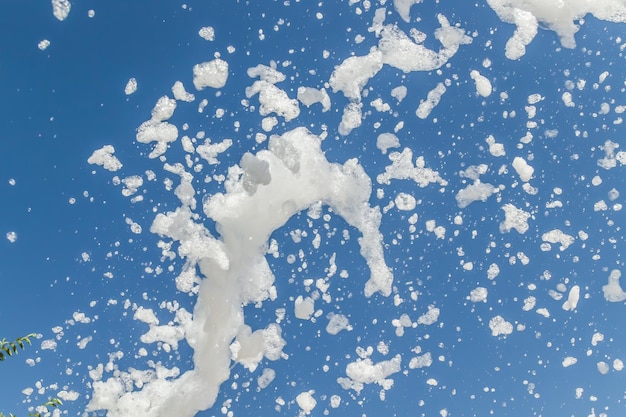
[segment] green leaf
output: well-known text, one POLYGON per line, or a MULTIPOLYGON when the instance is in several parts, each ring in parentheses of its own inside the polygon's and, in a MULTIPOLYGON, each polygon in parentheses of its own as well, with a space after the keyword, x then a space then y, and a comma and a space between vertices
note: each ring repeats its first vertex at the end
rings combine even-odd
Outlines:
MULTIPOLYGON (((37 336, 34 332, 25 336, 17 338, 15 341, 8 342, 4 337, 0 342, 0 361, 4 361, 6 358, 18 353, 20 348, 25 350, 25 343, 32 345, 30 338, 37 336)), ((48 401, 43 404, 43 406, 56 408, 64 403, 58 398, 49 398, 48 401)), ((37 412, 33 412, 28 415, 30 417, 42 417, 41 413, 37 412)), ((17 416, 9 412, 8 417, 15 417, 17 416)), ((4 413, 0 412, 0 417, 7 417, 4 413)))
POLYGON ((63 404, 61 400, 57 398, 49 398, 49 401, 43 404, 44 406, 49 407, 58 407, 58 406, 63 404))
POLYGON ((2 361, 11 356, 18 353, 20 348, 25 350, 25 342, 32 346, 30 338, 32 337, 36 337, 36 333, 31 333, 23 337, 19 337, 14 341, 8 341, 4 337, 0 342, 0 361, 2 361))

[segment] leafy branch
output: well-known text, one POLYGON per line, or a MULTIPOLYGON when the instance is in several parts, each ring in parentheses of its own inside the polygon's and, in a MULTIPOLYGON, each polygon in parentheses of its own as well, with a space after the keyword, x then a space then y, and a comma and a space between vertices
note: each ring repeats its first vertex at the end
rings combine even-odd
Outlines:
MULTIPOLYGON (((0 342, 0 361, 4 361, 8 357, 15 355, 19 352, 19 349, 25 349, 26 344, 32 345, 30 338, 36 337, 36 334, 32 333, 25 336, 17 338, 15 341, 7 341, 4 337, 0 342)), ((49 400, 40 406, 47 407, 56 408, 63 404, 61 400, 57 398, 49 398, 49 400)), ((41 413, 37 412, 30 412, 27 417, 42 417, 41 413)), ((0 417, 7 417, 4 413, 0 412, 0 417)), ((16 417, 16 415, 9 413, 8 417, 16 417)))
MULTIPOLYGON (((23 337, 19 337, 14 341, 7 341, 4 337, 0 342, 0 361, 4 361, 8 357, 12 356, 18 353, 18 347, 24 350, 25 346, 25 341, 28 345, 32 345, 30 338, 37 336, 33 333, 31 333, 23 337)), ((1 415, 0 413, 0 417, 4 417, 1 415)))
MULTIPOLYGON (((56 398, 51 398, 45 403, 41 406, 56 408, 61 405, 62 405, 62 401, 60 399, 56 398)), ((33 412, 28 414, 28 417, 42 417, 42 414, 38 412, 33 412)), ((17 416, 11 413, 9 413, 8 417, 17 417, 17 416)), ((0 417, 6 417, 4 413, 0 412, 0 417)))

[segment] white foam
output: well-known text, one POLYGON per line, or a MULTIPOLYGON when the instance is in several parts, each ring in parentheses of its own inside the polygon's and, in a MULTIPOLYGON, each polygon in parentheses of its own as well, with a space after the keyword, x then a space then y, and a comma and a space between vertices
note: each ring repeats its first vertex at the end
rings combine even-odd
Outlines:
POLYGON ((378 48, 382 53, 382 62, 405 72, 424 71, 431 71, 441 67, 458 52, 459 46, 471 43, 472 39, 466 35, 463 29, 451 25, 446 17, 440 14, 437 17, 441 27, 435 30, 435 37, 444 46, 437 52, 429 49, 424 46, 413 41, 395 25, 386 25, 382 30, 378 48))
POLYGON ((370 102, 370 105, 379 112, 391 112, 391 106, 387 103, 383 102, 382 98, 378 98, 370 102))
POLYGON ((352 102, 345 106, 343 110, 342 118, 340 124, 338 128, 339 133, 344 136, 348 135, 354 129, 362 125, 362 103, 358 103, 352 102))
POLYGON ((276 64, 272 61, 271 66, 260 64, 254 67, 248 68, 247 75, 251 78, 258 78, 262 81, 267 82, 271 84, 275 84, 286 80, 286 76, 276 69, 276 64))
POLYGON ((130 78, 127 83, 125 87, 124 91, 126 95, 130 95, 136 92, 137 90, 138 84, 136 79, 134 78, 130 78))
POLYGON ((271 323, 264 329, 260 329, 253 332, 249 326, 245 325, 241 326, 234 341, 230 344, 229 348, 232 360, 239 363, 252 372, 254 372, 263 358, 273 361, 280 359, 283 355, 282 350, 286 343, 281 335, 282 331, 279 325, 275 323, 271 323))
POLYGON ((76 401, 80 396, 81 395, 77 392, 72 390, 68 391, 66 390, 62 390, 57 393, 58 397, 64 401, 76 401))
POLYGON ((396 206, 399 210, 406 211, 410 211, 414 210, 417 204, 415 197, 410 194, 406 193, 398 193, 394 200, 396 206))
POLYGON ((317 402, 313 397, 310 392, 302 392, 296 396, 296 401, 301 410, 304 415, 309 415, 316 406, 317 402))
POLYGON ((443 94, 446 92, 446 88, 443 83, 438 83, 437 86, 430 91, 429 92, 426 99, 421 101, 416 111, 416 115, 421 119, 425 119, 429 116, 432 111, 439 103, 443 94))
POLYGON ((314 300, 309 297, 303 298, 302 296, 298 296, 294 303, 294 314, 296 318, 303 320, 309 320, 313 314, 315 310, 314 300))
POLYGON ((56 349, 57 345, 57 342, 53 339, 49 339, 47 340, 43 340, 41 344, 41 349, 44 350, 52 350, 56 349))
POLYGON ((134 176, 129 176, 122 179, 121 181, 124 185, 122 192, 123 196, 128 197, 134 195, 143 184, 143 177, 136 175, 132 175, 134 176))
POLYGON ((489 169, 488 165, 484 164, 480 164, 478 165, 471 165, 466 169, 459 172, 460 178, 468 178, 474 180, 479 180, 480 176, 486 173, 489 169))
POLYGON ((498 315, 489 320, 489 327, 492 332, 492 336, 498 336, 502 335, 505 336, 511 334, 513 331, 513 327, 511 323, 506 321, 502 316, 498 315))
POLYGON ((272 117, 264 117, 261 122, 262 129, 266 132, 271 132, 271 131, 274 127, 278 125, 278 120, 276 117, 270 116, 272 117))
POLYGON ((391 91, 391 96, 395 98, 398 102, 402 102, 406 96, 408 90, 406 86, 400 86, 393 88, 391 91))
POLYGON ((227 62, 218 58, 211 61, 198 64, 193 67, 193 82, 196 89, 201 90, 208 87, 218 89, 224 87, 227 81, 229 67, 227 62))
POLYGON ((526 160, 520 157, 515 157, 512 164, 513 167, 523 182, 529 182, 532 177, 534 172, 534 168, 527 163, 526 160))
POLYGON ((564 358, 562 362, 562 366, 564 367, 568 367, 573 365, 577 363, 578 361, 578 359, 574 357, 569 356, 565 358, 564 358))
POLYGON ((252 86, 246 88, 245 92, 246 97, 250 98, 258 94, 260 104, 259 113, 264 116, 274 113, 285 118, 285 121, 289 121, 299 116, 300 112, 298 100, 289 98, 286 92, 268 81, 262 80, 254 82, 252 86))
POLYGON ((371 192, 371 182, 356 160, 350 160, 343 165, 329 164, 320 152, 320 139, 303 128, 298 128, 282 135, 270 137, 269 151, 260 151, 255 157, 268 162, 272 180, 267 186, 259 187, 254 195, 244 197, 245 192, 241 183, 232 185, 227 195, 217 193, 205 202, 204 211, 221 224, 227 224, 229 233, 222 233, 224 242, 228 243, 231 233, 254 237, 239 250, 246 254, 244 248, 262 245, 274 229, 281 226, 290 216, 320 200, 332 206, 335 211, 363 233, 362 252, 372 270, 372 276, 366 285, 366 295, 379 291, 385 294, 390 294, 391 276, 382 256, 381 238, 377 228, 381 218, 379 210, 370 208, 367 201, 371 192), (254 224, 246 225, 245 218, 255 219, 254 224))
POLYGON ((182 82, 180 81, 176 81, 172 88, 172 93, 175 99, 180 101, 189 102, 194 102, 195 98, 194 94, 187 92, 182 82))
POLYGON ((214 41, 215 37, 215 32, 214 28, 210 26, 205 26, 207 27, 203 27, 198 31, 198 35, 202 38, 208 41, 214 41))
POLYGON ((430 352, 428 352, 423 355, 414 357, 409 361, 409 369, 417 369, 431 366, 433 362, 432 356, 430 352))
POLYGON ((346 316, 341 314, 329 313, 328 315, 329 321, 326 327, 326 332, 332 335, 337 335, 340 331, 345 330, 351 331, 352 327, 349 322, 349 320, 346 316))
POLYGON ((604 341, 605 335, 599 332, 595 332, 592 336, 591 341, 591 345, 593 346, 597 346, 599 342, 604 341))
POLYGON ((331 102, 327 92, 326 92, 325 88, 319 89, 308 87, 299 87, 297 93, 297 99, 303 104, 308 107, 316 103, 320 103, 322 106, 322 111, 325 112, 331 109, 331 102))
POLYGON ((572 311, 576 309, 580 296, 580 288, 578 285, 574 285, 569 291, 567 300, 563 303, 562 308, 567 311, 572 311))
POLYGON ((211 139, 206 139, 204 143, 196 147, 196 151, 200 157, 204 159, 211 165, 218 164, 218 155, 224 152, 231 147, 233 143, 231 139, 225 139, 220 142, 212 143, 211 139))
POLYGON ((417 321, 417 324, 424 325, 431 325, 437 322, 438 319, 440 314, 440 309, 431 305, 428 306, 428 311, 419 317, 417 321))
POLYGON ((92 336, 89 336, 82 338, 77 342, 77 347, 78 345, 79 349, 85 349, 89 342, 90 342, 94 339, 93 338, 92 336))
POLYGON ((558 35, 563 46, 567 48, 574 48, 576 44, 574 35, 578 32, 579 26, 576 22, 580 21, 585 15, 591 13, 598 19, 614 22, 626 22, 626 3, 609 0, 597 0, 593 1, 581 0, 487 0, 488 4, 497 14, 502 21, 516 25, 515 34, 506 42, 506 56, 510 59, 519 59, 525 54, 527 45, 531 43, 538 32, 539 26, 555 31, 558 35))
POLYGON ((599 361, 597 364, 597 369, 599 373, 605 375, 606 373, 607 375, 610 370, 609 364, 603 361, 599 361))
POLYGON ((66 19, 69 14, 71 7, 70 1, 66 0, 52 0, 53 14, 58 20, 62 21, 66 19))
POLYGON ((51 43, 48 39, 42 39, 38 44, 38 48, 42 51, 43 51, 49 47, 51 43))
POLYGON ((378 384, 384 389, 389 389, 393 384, 393 380, 387 378, 401 370, 401 356, 397 355, 390 360, 382 361, 375 364, 370 358, 362 359, 357 359, 357 361, 349 363, 346 368, 346 374, 348 378, 338 378, 338 383, 345 389, 351 389, 359 393, 363 389, 365 384, 378 384))
POLYGON ((140 337, 141 342, 148 344, 152 343, 161 342, 167 343, 169 347, 165 350, 174 349, 175 351, 178 347, 178 342, 184 338, 184 331, 181 326, 162 325, 160 326, 150 326, 149 330, 140 337))
POLYGON ((148 309, 140 307, 135 311, 133 319, 152 325, 158 325, 159 322, 157 318, 152 309, 148 309))
MULTIPOLYGON (((180 201, 178 209, 157 215, 149 230, 159 235, 164 258, 174 259, 180 270, 175 284, 180 291, 198 295, 193 315, 180 308, 173 324, 161 327, 154 311, 138 307, 133 317, 150 327, 140 339, 145 343, 158 343, 168 352, 185 339, 194 351, 193 369, 182 374, 177 368, 167 369, 152 362, 150 369, 122 371, 111 359, 107 365, 112 376, 103 382, 102 367, 94 369, 91 410, 104 409, 110 417, 143 415, 187 417, 214 405, 220 385, 229 378, 233 361, 252 372, 265 360, 276 360, 284 356, 280 325, 273 323, 256 331, 245 323, 243 305, 276 299, 277 289, 266 255, 279 256, 278 243, 269 237, 301 211, 308 210, 310 219, 321 219, 324 204, 360 233, 359 246, 371 273, 363 281, 365 297, 395 293, 392 274, 384 259, 380 208, 370 206, 372 182, 356 158, 342 164, 330 163, 321 150, 321 138, 302 128, 266 138, 286 125, 278 120, 291 121, 300 115, 299 102, 308 107, 321 102, 323 112, 331 108, 327 88, 346 96, 339 133, 346 135, 363 124, 363 118, 377 117, 369 106, 363 107, 364 96, 376 111, 392 111, 392 106, 366 85, 386 64, 402 71, 432 71, 441 68, 471 38, 441 15, 435 37, 442 46, 431 51, 423 45, 426 35, 416 29, 407 34, 394 25, 383 26, 386 10, 377 10, 371 30, 380 41, 366 55, 351 57, 338 64, 324 88, 298 87, 297 100, 289 97, 296 86, 277 87, 287 78, 273 63, 250 68, 247 75, 257 79, 245 90, 248 99, 258 96, 262 131, 256 141, 267 150, 243 154, 237 165, 216 167, 229 176, 201 173, 204 162, 217 166, 219 154, 231 148, 233 139, 212 142, 200 135, 182 140, 187 164, 164 164, 164 170, 180 177, 174 193, 180 201), (202 202, 203 215, 195 210, 201 189, 194 189, 196 172, 224 185, 223 192, 206 196, 202 202), (217 236, 203 225, 214 220, 217 236)), ((337 380, 342 387, 360 392, 365 384, 381 385, 380 398, 394 383, 388 376, 401 371, 401 355, 376 363, 370 359, 372 346, 356 351, 361 358, 346 367, 347 378, 337 380)), ((432 184, 449 197, 448 182, 409 149, 389 153, 390 164, 377 176, 378 184, 390 184, 391 180, 411 180, 422 188, 432 184)), ((138 127, 138 142, 158 142, 149 157, 162 156, 179 135, 175 126, 166 123, 177 107, 175 101, 163 96, 154 108, 151 119, 138 127)), ((321 302, 330 303, 326 290, 337 268, 333 256, 327 277, 306 281, 307 297, 299 296, 294 303, 295 317, 313 322, 322 315, 321 302)), ((488 165, 467 167, 462 173, 464 187, 455 196, 461 209, 478 200, 485 201, 500 189, 480 181, 488 165)), ((228 80, 228 63, 219 59, 193 67, 195 89, 223 87, 228 80)), ((436 85, 416 111, 416 115, 425 120, 442 98, 447 86, 457 86, 459 76, 451 73, 450 78, 436 85)), ((527 232, 530 213, 505 203, 501 231, 527 232)), ((437 324, 441 311, 432 305, 414 321, 406 314, 391 323, 398 330, 437 324)), ((413 192, 396 194, 381 186, 377 196, 390 202, 386 209, 415 210, 417 203, 413 192)), ((426 230, 440 239, 446 238, 446 225, 456 237, 464 221, 459 214, 450 225, 453 215, 426 222, 426 230)), ((534 27, 523 20, 529 15, 522 12, 512 20, 519 24, 511 54, 520 56, 534 27)), ((313 392, 302 386, 286 400, 293 409, 295 399, 303 415, 311 413, 317 405, 313 392)), ((332 335, 351 328, 348 317, 330 312, 325 330, 332 335)), ((493 336, 512 334, 513 324, 496 315, 488 322, 493 336)), ((608 301, 618 301, 626 297, 613 273, 603 291, 608 301)), ((480 97, 492 95, 492 84, 476 70, 469 72, 480 97)), ((513 165, 522 182, 531 180, 534 171, 523 158, 515 158, 513 165)), ((395 135, 388 133, 377 137, 376 146, 384 153, 401 144, 395 135)), ((485 271, 481 260, 468 258, 457 248, 463 271, 485 271)), ((504 262, 528 264, 528 256, 507 245, 504 262)), ((410 20, 409 8, 421 0, 394 0, 394 6, 406 21, 410 20)), ((179 81, 171 88, 176 101, 191 101, 195 98, 179 81)), ((473 303, 487 302, 488 289, 473 285, 468 298, 473 303)), ((571 244, 571 235, 547 232, 545 242, 560 243, 563 249, 571 244)), ((253 140, 260 127, 235 120, 236 130, 253 140)), ((408 370, 432 365, 431 353, 411 358, 408 370)), ((486 140, 492 157, 506 156, 505 148, 490 135, 486 140)), ((574 311, 579 300, 579 287, 573 286, 562 308, 574 311)), ((139 176, 124 177, 125 193, 133 195, 141 185, 139 176)), ((259 390, 269 386, 277 374, 267 367, 257 381, 259 390)), ((605 146, 607 166, 620 161, 615 146, 605 146)), ((315 232, 312 250, 319 250, 322 239, 333 239, 333 235, 315 232)), ((395 87, 390 94, 400 102, 408 95, 406 86, 395 87)), ((401 218, 408 217, 415 233, 418 214, 391 213, 401 218)), ((492 263, 486 272, 488 280, 496 278, 500 268, 492 263)), ((435 387, 445 382, 440 377, 424 379, 427 384, 435 387)), ((213 41, 214 31, 202 28, 199 36, 213 41)), ((533 310, 537 299, 528 296, 523 309, 533 310)), ((338 408, 341 398, 332 395, 329 407, 338 408)), ((340 272, 342 279, 358 279, 358 274, 340 272)), ((381 355, 389 355, 389 344, 377 350, 381 355)), ((398 292, 393 301, 397 307, 404 301, 398 292)), ((246 110, 252 110, 251 100, 241 100, 246 110)), ((531 106, 541 100, 532 94, 528 100, 531 106)), ((220 108, 214 115, 236 114, 220 108)), ((529 106, 528 115, 534 117, 538 108, 529 106)), ((529 203, 524 208, 535 214, 537 208, 529 203)), ((422 97, 437 81, 420 90, 422 97)), ((278 322, 285 319, 285 311, 277 312, 278 322)), ((140 356, 150 355, 144 347, 138 350, 140 356)), ((378 133, 381 125, 373 122, 373 132, 378 133)), ((501 244, 494 239, 487 251, 501 244)), ((205 98, 198 108, 201 112, 208 102, 205 98)), ((176 178, 165 183, 170 191, 176 178)), ((414 301, 418 292, 409 286, 414 301)), ((536 311, 549 317, 547 308, 536 311)), ((284 61, 283 68, 292 67, 291 61, 284 61)), ((368 12, 370 0, 361 5, 368 12)), ((423 238, 434 242, 434 237, 427 234, 423 238)), ((285 405, 285 400, 277 398, 278 405, 285 405)), ((522 185, 529 194, 533 187, 522 185)))
POLYGON ((357 101, 361 101, 361 91, 368 81, 380 71, 383 65, 383 53, 375 49, 367 55, 350 57, 344 60, 333 72, 330 78, 329 83, 335 93, 340 91, 349 99, 357 101))
POLYGON ((152 119, 145 122, 138 128, 136 136, 137 141, 141 143, 146 143, 157 142, 149 155, 151 159, 156 158, 164 154, 167 150, 168 144, 175 141, 178 137, 178 130, 176 126, 169 123, 152 119))
POLYGON ((471 291, 469 297, 471 302, 477 303, 478 302, 487 302, 488 290, 487 288, 483 287, 477 287, 471 291))
POLYGON ((176 101, 166 96, 161 96, 153 108, 151 112, 152 119, 158 122, 165 121, 171 118, 176 108, 176 101))
POLYGON ((158 214, 150 230, 180 242, 178 253, 185 261, 185 270, 197 268, 205 278, 198 283, 198 298, 193 317, 167 333, 161 326, 154 326, 142 337, 146 342, 163 341, 174 346, 180 339, 182 333, 194 351, 194 369, 179 375, 177 369, 163 369, 150 379, 142 382, 143 389, 136 391, 128 390, 121 382, 122 378, 133 378, 136 372, 132 371, 101 381, 93 381, 94 393, 88 410, 105 409, 110 417, 140 415, 147 400, 154 415, 193 416, 196 411, 209 408, 214 402, 221 383, 229 378, 231 358, 252 369, 263 356, 274 360, 280 358, 284 342, 280 337, 280 328, 276 325, 254 332, 244 325, 242 305, 271 298, 274 277, 264 256, 270 235, 293 215, 320 201, 330 205, 334 211, 362 233, 361 252, 370 268, 371 276, 365 284, 364 294, 369 297, 376 292, 390 295, 393 277, 384 260, 382 248, 382 238, 378 229, 381 217, 379 209, 369 207, 371 181, 356 160, 350 160, 342 165, 328 162, 320 149, 320 139, 302 127, 270 139, 269 150, 258 152, 254 157, 268 163, 271 180, 268 184, 259 184, 253 195, 245 190, 241 176, 228 182, 226 194, 215 194, 203 203, 205 214, 216 221, 222 239, 217 240, 200 224, 194 222, 187 199, 181 199, 183 206, 168 214, 158 214))
POLYGON ((621 275, 621 271, 616 269, 611 271, 608 279, 608 283, 602 287, 605 299, 610 302, 621 302, 626 300, 626 293, 622 289, 619 282, 621 275))
POLYGON ((575 103, 573 100, 572 94, 569 92, 564 92, 562 95, 562 100, 566 107, 575 107, 575 103))
POLYGON ((276 377, 276 373, 273 369, 269 368, 264 368, 261 375, 257 378, 257 383, 259 388, 262 389, 268 387, 275 378, 276 377))
POLYGON ((491 95, 492 91, 492 86, 490 81, 485 77, 481 75, 479 71, 475 70, 470 71, 470 76, 474 81, 475 85, 477 94, 483 97, 487 97, 491 95))
POLYGON ((506 154, 503 143, 497 143, 492 135, 489 135, 485 140, 489 146, 489 151, 492 156, 500 157, 501 156, 505 156, 506 154))
POLYGON ((547 232, 542 235, 542 241, 552 243, 554 244, 559 243, 560 245, 560 250, 563 251, 567 249, 576 239, 572 236, 567 234, 558 229, 554 229, 548 232, 547 232))
POLYGON ((396 148, 400 147, 400 142, 398 138, 395 134, 391 133, 382 133, 378 135, 376 143, 377 148, 385 155, 390 148, 396 148))
POLYGON ((491 280, 495 279, 499 274, 500 273, 500 269, 498 265, 494 263, 491 263, 487 271, 487 278, 491 280))
POLYGON ((438 172, 425 167, 425 159, 421 156, 417 158, 413 164, 413 151, 408 148, 404 148, 402 152, 391 152, 389 158, 393 163, 385 167, 385 172, 377 176, 377 182, 380 184, 385 184, 389 185, 392 179, 410 179, 417 183, 422 188, 434 183, 444 186, 448 184, 446 180, 442 179, 438 172))
POLYGON ((531 214, 508 203, 501 207, 505 211, 505 220, 500 223, 500 231, 504 233, 504 232, 508 232, 512 229, 515 229, 518 233, 523 234, 529 229, 528 220, 531 216, 531 214))
POLYGON ((614 152, 621 146, 617 143, 607 140, 604 145, 599 147, 605 152, 605 157, 598 160, 598 166, 599 166, 607 170, 616 167, 618 162, 622 165, 626 165, 626 152, 624 151, 614 152))
POLYGON ((426 381, 426 384, 430 386, 436 386, 438 385, 438 381, 436 379, 432 378, 428 378, 426 381))
POLYGON ((489 183, 482 183, 478 179, 474 181, 474 183, 469 185, 463 189, 459 190, 455 197, 459 208, 464 208, 476 201, 481 201, 485 202, 490 196, 499 190, 489 183))
POLYGON ((122 168, 122 164, 117 157, 114 156, 115 148, 111 145, 106 145, 101 148, 93 152, 87 161, 89 164, 93 164, 101 166, 105 169, 113 172, 118 170, 122 168))
POLYGON ((410 22, 410 9, 414 4, 418 4, 422 2, 422 0, 393 0, 394 7, 398 13, 405 22, 410 22))
POLYGON ((527 311, 529 311, 533 309, 537 304, 537 298, 531 295, 530 297, 526 297, 524 300, 524 305, 522 306, 522 310, 527 311))
MULTIPOLYGON (((367 84, 382 68, 386 64, 406 72, 434 70, 444 65, 449 59, 455 55, 461 45, 471 43, 472 39, 459 27, 451 26, 446 17, 440 14, 437 16, 440 26, 435 32, 435 37, 444 46, 438 52, 428 49, 422 45, 411 40, 404 32, 394 25, 381 26, 384 19, 384 9, 379 9, 376 16, 382 10, 382 17, 374 19, 373 25, 369 30, 375 32, 380 39, 377 48, 372 48, 367 55, 349 57, 336 67, 331 75, 329 83, 335 93, 341 91, 351 102, 345 107, 339 130, 341 135, 347 135, 355 128, 361 125, 361 92, 367 84)), ((416 113, 420 118, 426 118, 432 109, 436 106, 445 90, 445 86, 441 83, 428 94, 427 99, 422 102, 416 113)), ((397 97, 400 102, 406 94, 406 90, 396 90, 397 97)))

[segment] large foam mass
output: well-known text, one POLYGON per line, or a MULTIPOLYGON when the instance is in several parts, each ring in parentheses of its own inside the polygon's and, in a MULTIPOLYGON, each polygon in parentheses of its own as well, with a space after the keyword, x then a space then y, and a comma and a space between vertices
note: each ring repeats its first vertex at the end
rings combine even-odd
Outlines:
MULTIPOLYGON (((292 215, 320 201, 329 205, 350 224, 358 229, 363 235, 361 241, 361 252, 373 273, 366 285, 365 294, 370 297, 375 291, 389 296, 391 289, 392 275, 383 258, 381 234, 378 230, 381 216, 378 208, 371 208, 368 202, 371 191, 371 181, 356 160, 350 160, 342 165, 329 163, 321 151, 319 138, 304 128, 298 128, 279 136, 272 136, 268 150, 258 152, 255 158, 268 163, 271 180, 267 185, 259 185, 253 196, 246 192, 243 181, 225 194, 217 193, 204 203, 204 212, 216 221, 226 247, 237 247, 238 256, 264 258, 258 248, 263 248, 272 232, 286 223, 292 215)), ((259 295, 249 294, 255 300, 259 295)))
POLYGON ((379 231, 381 214, 379 209, 370 207, 371 181, 355 158, 341 164, 328 162, 320 148, 321 139, 304 128, 298 128, 279 136, 273 136, 269 142, 269 149, 245 155, 241 163, 243 170, 233 170, 239 177, 230 179, 225 193, 218 193, 205 199, 203 206, 205 214, 215 221, 221 238, 217 239, 201 224, 197 223, 188 199, 181 198, 182 206, 172 212, 157 215, 151 228, 152 232, 179 242, 179 255, 187 261, 183 272, 193 271, 197 267, 204 280, 189 280, 188 291, 196 281, 198 298, 191 320, 185 320, 175 336, 161 333, 163 326, 151 326, 150 337, 155 340, 170 340, 176 344, 182 335, 194 350, 194 368, 179 376, 178 368, 162 369, 158 372, 131 369, 104 381, 93 381, 94 394, 87 410, 107 410, 109 417, 138 415, 190 417, 214 405, 221 383, 229 378, 232 359, 253 370, 264 356, 272 361, 279 359, 285 342, 280 336, 280 327, 272 323, 267 329, 254 331, 244 323, 243 305, 265 300, 276 294, 273 288, 274 276, 265 258, 270 235, 297 213, 321 202, 330 206, 351 225, 361 232, 361 251, 371 271, 371 276, 365 284, 364 293, 368 297, 377 292, 390 296, 393 276, 383 257, 382 235, 379 231), (141 390, 135 390, 135 384, 125 382, 141 379, 141 390))
POLYGON ((533 40, 537 33, 540 23, 544 27, 557 33, 563 46, 567 48, 572 48, 576 47, 575 36, 580 27, 578 21, 588 14, 592 14, 598 19, 614 22, 626 22, 626 5, 623 1, 599 0, 487 0, 488 4, 497 14, 502 21, 516 25, 516 31, 506 44, 506 56, 510 59, 519 59, 525 54, 527 45, 533 40))

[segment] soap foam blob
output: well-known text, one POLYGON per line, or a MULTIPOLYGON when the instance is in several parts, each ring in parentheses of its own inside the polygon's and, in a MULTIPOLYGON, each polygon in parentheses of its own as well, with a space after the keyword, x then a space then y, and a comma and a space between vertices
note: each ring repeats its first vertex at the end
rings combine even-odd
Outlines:
MULTIPOLYGON (((243 305, 269 299, 273 291, 274 276, 264 256, 270 235, 297 213, 321 202, 329 206, 362 234, 358 244, 372 274, 364 286, 364 295, 370 297, 376 292, 390 296, 393 276, 384 259, 380 227, 381 215, 379 209, 370 207, 371 181, 355 158, 340 164, 328 162, 320 148, 321 140, 303 127, 270 138, 268 149, 242 157, 243 174, 237 179, 227 183, 226 193, 216 193, 203 202, 204 213, 216 222, 220 237, 216 238, 202 225, 194 222, 191 206, 195 204, 193 187, 179 193, 182 205, 174 211, 157 215, 150 231, 180 242, 179 254, 186 260, 184 271, 192 271, 196 266, 203 279, 197 280, 197 299, 192 318, 188 318, 179 328, 194 351, 194 368, 180 375, 177 368, 161 369, 137 391, 123 383, 124 378, 137 378, 140 371, 132 370, 119 376, 93 382, 94 393, 87 410, 107 410, 109 417, 140 415, 148 408, 156 416, 174 415, 188 417, 213 405, 219 391, 220 384, 229 378, 231 358, 253 371, 262 358, 279 360, 284 343, 279 325, 275 324, 254 332, 244 323, 243 305)), ((350 326, 337 317, 329 328, 331 334, 350 326)), ((153 321, 149 314, 142 314, 144 320, 153 321)))
POLYGON ((195 65, 193 68, 193 84, 197 90, 202 90, 208 87, 213 88, 221 88, 225 86, 228 78, 228 64, 226 61, 219 59, 214 59, 214 60, 195 65))
POLYGON ((393 3, 396 10, 401 17, 405 22, 410 22, 410 9, 414 4, 418 4, 422 2, 422 0, 394 0, 393 3))
MULTIPOLYGON (((261 64, 248 69, 247 73, 250 78, 260 78, 245 90, 246 97, 251 98, 257 95, 260 103, 259 113, 264 116, 274 113, 280 116, 284 117, 285 121, 289 121, 299 116, 300 110, 298 100, 290 98, 284 90, 274 85, 285 80, 285 75, 273 67, 269 67, 261 64)), ((306 103, 312 104, 315 101, 309 101, 305 98, 306 103)), ((309 94, 303 93, 307 98, 311 98, 309 94)), ((320 100, 324 101, 323 93, 322 96, 320 100)), ((326 105, 330 106, 329 100, 326 105)))
POLYGON ((52 0, 53 14, 59 21, 65 20, 68 16, 71 9, 71 4, 69 0, 52 0))
POLYGON ((620 270, 615 269, 611 271, 608 279, 608 283, 602 287, 605 299, 610 302, 621 302, 626 300, 626 292, 624 292, 620 284, 621 272, 620 270))
POLYGON ((310 392, 302 392, 296 396, 296 401, 302 412, 299 414, 303 415, 307 415, 311 414, 311 411, 317 406, 317 401, 313 397, 310 392))
POLYGON ((105 169, 113 172, 121 169, 123 165, 115 155, 115 148, 111 145, 106 145, 101 148, 93 152, 87 161, 89 164, 93 164, 101 166, 105 169))
POLYGON ((134 94, 137 91, 138 85, 136 78, 130 78, 127 83, 124 90, 125 94, 128 95, 134 94))
POLYGON ((492 86, 490 81, 476 70, 472 70, 470 73, 470 77, 474 80, 477 94, 483 97, 487 97, 491 95, 492 91, 492 86))
POLYGON ((557 33, 563 46, 567 48, 572 48, 576 47, 575 35, 581 27, 576 22, 591 13, 598 19, 613 22, 626 22, 626 6, 623 2, 608 0, 598 0, 594 1, 578 0, 487 0, 488 4, 497 14, 502 21, 516 25, 516 29, 513 35, 506 43, 506 57, 510 59, 520 59, 526 52, 526 48, 537 35, 540 24, 544 27, 557 33))

